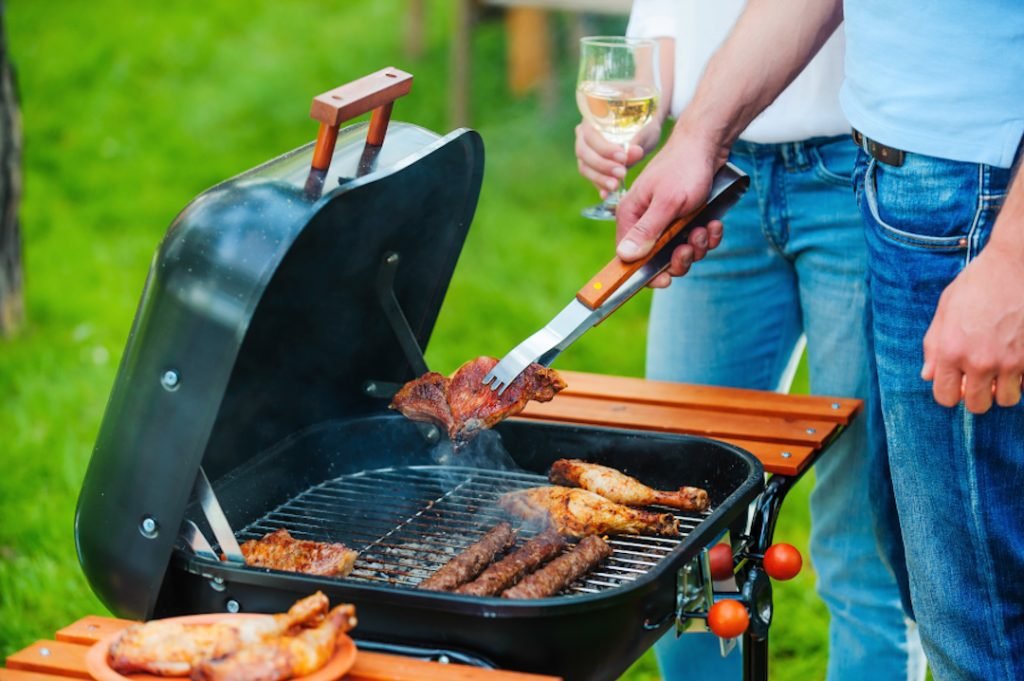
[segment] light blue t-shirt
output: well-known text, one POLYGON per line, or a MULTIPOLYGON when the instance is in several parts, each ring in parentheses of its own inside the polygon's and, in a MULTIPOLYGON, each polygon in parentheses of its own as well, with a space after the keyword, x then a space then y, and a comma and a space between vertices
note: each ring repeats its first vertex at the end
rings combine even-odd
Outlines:
POLYGON ((954 160, 1009 167, 1024 134, 1024 0, 845 0, 846 78, 840 93, 840 102, 852 126, 877 142, 907 151, 954 160))

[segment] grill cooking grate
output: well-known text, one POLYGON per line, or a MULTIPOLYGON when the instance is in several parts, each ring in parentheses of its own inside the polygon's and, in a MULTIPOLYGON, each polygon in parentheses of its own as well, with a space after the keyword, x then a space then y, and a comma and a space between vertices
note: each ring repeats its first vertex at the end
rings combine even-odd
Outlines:
MULTIPOLYGON (((508 519, 497 505, 498 496, 506 492, 549 484, 543 475, 452 466, 415 466, 380 469, 342 476, 314 486, 241 530, 239 540, 253 539, 283 527, 297 538, 344 543, 360 553, 350 579, 412 588, 498 523, 508 519)), ((681 536, 677 538, 622 535, 608 539, 614 554, 583 578, 571 585, 563 594, 599 592, 625 584, 648 572, 674 549, 709 513, 685 513, 665 508, 679 520, 681 536)), ((533 536, 527 527, 520 531, 517 547, 533 536)))

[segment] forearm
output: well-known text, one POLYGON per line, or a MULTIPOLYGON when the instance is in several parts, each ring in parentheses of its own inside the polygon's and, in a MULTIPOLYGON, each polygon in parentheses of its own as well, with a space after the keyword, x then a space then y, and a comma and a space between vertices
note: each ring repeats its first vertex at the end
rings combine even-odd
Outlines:
POLYGON ((1004 253, 1009 257, 1014 258, 1024 263, 1024 170, 1018 169, 1009 189, 1008 195, 995 223, 987 248, 1004 253))
POLYGON ((713 148, 727 150, 754 118, 779 95, 810 61, 842 21, 842 0, 750 0, 729 36, 710 61, 691 102, 679 117, 675 128, 691 138, 695 135, 713 148))

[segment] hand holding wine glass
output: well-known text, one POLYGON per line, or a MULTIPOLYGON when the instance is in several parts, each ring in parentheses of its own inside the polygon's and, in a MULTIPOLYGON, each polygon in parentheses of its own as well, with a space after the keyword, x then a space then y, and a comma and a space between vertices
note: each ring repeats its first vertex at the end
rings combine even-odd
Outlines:
MULTIPOLYGON (((656 109, 660 88, 658 74, 658 45, 654 40, 630 38, 597 36, 583 38, 581 42, 580 65, 577 86, 577 102, 583 118, 607 140, 623 148, 622 161, 628 160, 630 142, 651 120, 656 109)), ((617 202, 624 190, 622 182, 618 191, 609 195, 602 204, 583 210, 584 216, 596 219, 614 220, 617 202)))

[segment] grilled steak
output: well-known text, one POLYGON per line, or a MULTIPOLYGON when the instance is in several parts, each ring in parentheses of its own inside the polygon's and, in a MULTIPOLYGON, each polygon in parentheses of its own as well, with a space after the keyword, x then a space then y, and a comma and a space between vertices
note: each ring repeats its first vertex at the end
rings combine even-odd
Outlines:
POLYGON ((429 577, 420 582, 418 588, 436 591, 450 591, 461 585, 474 579, 493 561, 496 556, 512 546, 515 542, 516 534, 509 523, 503 522, 493 528, 479 540, 468 547, 462 552, 450 560, 429 577))
POLYGON ((309 674, 322 668, 334 654, 339 633, 345 632, 356 626, 355 607, 349 603, 333 608, 317 627, 303 630, 294 635, 284 635, 264 640, 260 644, 247 646, 226 656, 201 662, 193 675, 193 681, 279 681, 309 674))
POLYGON ((525 575, 559 553, 565 545, 565 539, 559 535, 552 532, 546 532, 529 541, 521 548, 488 568, 475 580, 459 587, 455 593, 483 596, 496 596, 514 584, 525 575))
POLYGON ((266 535, 260 539, 245 541, 240 547, 247 565, 322 576, 346 576, 351 572, 358 554, 341 543, 318 542, 293 538, 287 530, 282 528, 266 535))
POLYGON ((258 644, 282 635, 292 627, 301 625, 319 618, 327 611, 328 599, 323 593, 318 592, 295 603, 287 613, 223 623, 195 624, 156 620, 143 624, 129 626, 111 645, 108 655, 108 663, 112 669, 122 674, 145 672, 162 676, 189 676, 203 660, 229 655, 248 645, 258 644))
POLYGON ((591 534, 652 534, 675 537, 679 535, 678 523, 671 514, 650 512, 631 508, 611 501, 595 493, 580 489, 553 486, 532 488, 504 494, 498 499, 501 507, 511 514, 528 521, 540 522, 567 536, 582 537, 591 534))
POLYGON ((702 511, 707 509, 709 504, 708 495, 705 490, 695 487, 681 487, 676 491, 663 491, 655 490, 612 468, 573 459, 560 459, 553 464, 549 472, 549 479, 553 484, 579 487, 598 494, 614 502, 631 506, 643 506, 658 504, 688 511, 702 511))
POLYGON ((405 384, 393 398, 390 406, 412 420, 431 422, 445 429, 452 441, 463 442, 505 419, 522 411, 530 400, 548 402, 567 385, 555 371, 535 363, 531 365, 500 394, 483 384, 483 379, 499 361, 490 357, 480 357, 464 364, 454 373, 450 380, 435 372, 430 372, 405 384))
POLYGON ((502 593, 502 598, 527 599, 541 598, 557 594, 573 582, 589 572, 603 560, 612 554, 612 548, 600 536, 590 535, 581 540, 575 549, 558 557, 536 571, 526 576, 518 583, 502 593))

